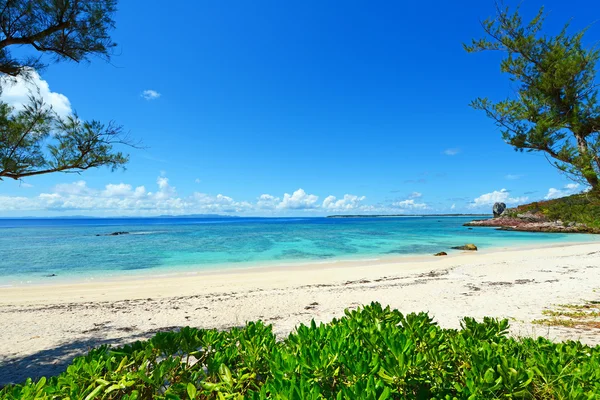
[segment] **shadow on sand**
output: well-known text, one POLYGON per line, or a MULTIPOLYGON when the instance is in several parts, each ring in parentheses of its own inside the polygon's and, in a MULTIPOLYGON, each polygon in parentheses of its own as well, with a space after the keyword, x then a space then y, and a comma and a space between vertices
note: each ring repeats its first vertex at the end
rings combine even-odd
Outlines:
POLYGON ((43 350, 27 356, 14 358, 9 358, 5 359, 0 362, 0 388, 12 383, 22 383, 29 377, 35 380, 44 376, 48 377, 57 375, 63 372, 75 357, 87 354, 93 348, 103 345, 119 346, 139 340, 147 339, 158 332, 177 330, 181 328, 176 326, 160 328, 143 332, 136 332, 128 336, 124 336, 119 338, 106 339, 106 332, 108 328, 104 329, 94 329, 93 335, 85 339, 66 342, 54 348, 43 350))

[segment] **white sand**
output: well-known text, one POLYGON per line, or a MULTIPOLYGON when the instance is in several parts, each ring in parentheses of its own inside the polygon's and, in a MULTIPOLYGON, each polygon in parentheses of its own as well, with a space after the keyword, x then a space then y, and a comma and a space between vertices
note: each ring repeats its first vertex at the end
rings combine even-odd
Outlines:
POLYGON ((297 325, 311 320, 326 321, 343 314, 343 310, 376 301, 407 313, 427 310, 442 327, 458 328, 462 316, 510 318, 513 335, 543 336, 555 340, 575 339, 591 344, 600 344, 600 331, 533 325, 531 320, 543 318, 542 311, 558 304, 575 304, 600 299, 600 242, 532 249, 507 249, 484 253, 465 253, 441 257, 334 263, 317 265, 254 269, 234 272, 171 276, 158 278, 0 288, 0 385, 26 377, 60 372, 71 358, 101 343, 119 344, 151 336, 155 331, 188 325, 203 328, 224 328, 243 325, 245 321, 261 319, 272 324, 277 335, 283 337, 297 325))

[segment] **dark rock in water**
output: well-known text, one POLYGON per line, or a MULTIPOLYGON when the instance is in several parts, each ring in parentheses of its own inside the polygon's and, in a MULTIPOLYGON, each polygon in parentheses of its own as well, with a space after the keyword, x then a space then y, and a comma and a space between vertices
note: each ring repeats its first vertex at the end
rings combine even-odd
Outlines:
POLYGON ((498 202, 493 205, 493 212, 494 218, 498 218, 499 217, 503 214, 506 209, 506 204, 501 202, 498 202))
POLYGON ((56 274, 52 273, 53 274, 45 275, 45 277, 53 277, 58 276, 56 274))
POLYGON ((446 256, 447 254, 448 253, 441 251, 443 252, 440 252, 433 255, 435 256, 446 256))
POLYGON ((124 235, 129 234, 129 232, 123 231, 116 231, 118 232, 114 232, 106 234, 96 234, 96 236, 113 236, 124 235))
POLYGON ((460 246, 450 247, 453 249, 460 250, 477 251, 478 249, 476 245, 472 244, 465 244, 464 246, 460 246))
POLYGON ((469 227, 468 230, 473 230, 473 228, 469 227))

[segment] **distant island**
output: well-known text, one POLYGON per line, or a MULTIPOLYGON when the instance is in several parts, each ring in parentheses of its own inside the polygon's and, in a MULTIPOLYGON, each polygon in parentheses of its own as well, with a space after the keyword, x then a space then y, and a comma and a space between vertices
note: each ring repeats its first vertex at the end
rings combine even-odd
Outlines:
POLYGON ((489 217, 491 214, 377 214, 373 215, 334 215, 328 216, 325 218, 371 218, 394 217, 489 217))
POLYGON ((214 214, 187 214, 185 215, 166 215, 144 216, 84 216, 80 215, 64 216, 33 216, 11 217, 0 217, 0 219, 167 219, 190 218, 240 218, 239 216, 214 214))
POLYGON ((162 215, 150 217, 141 217, 144 218, 239 218, 239 216, 233 215, 208 214, 187 214, 185 215, 162 215))

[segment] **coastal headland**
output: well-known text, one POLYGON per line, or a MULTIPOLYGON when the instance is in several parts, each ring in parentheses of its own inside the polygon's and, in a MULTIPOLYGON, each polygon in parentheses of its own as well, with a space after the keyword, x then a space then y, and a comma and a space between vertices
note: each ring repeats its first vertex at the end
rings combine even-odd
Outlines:
POLYGON ((507 208, 505 203, 495 203, 493 207, 493 218, 472 221, 463 225, 471 227, 496 227, 501 230, 508 230, 528 232, 565 233, 579 233, 600 234, 600 203, 597 198, 586 193, 583 193, 556 199, 529 203, 512 208, 507 208))

